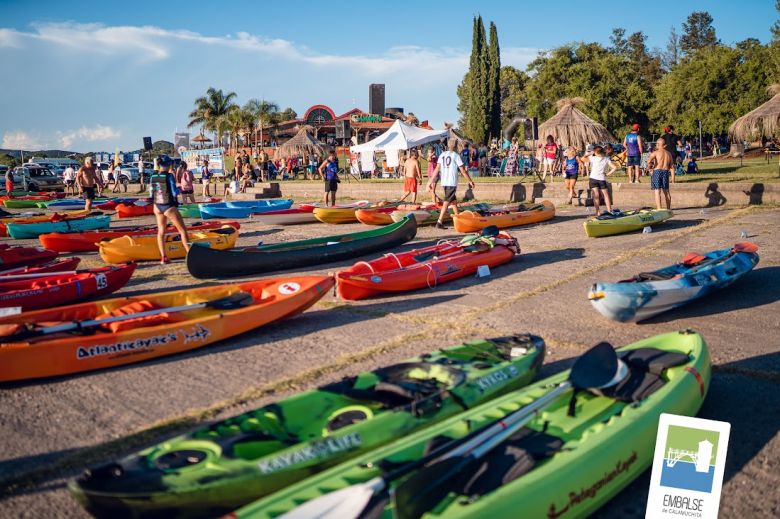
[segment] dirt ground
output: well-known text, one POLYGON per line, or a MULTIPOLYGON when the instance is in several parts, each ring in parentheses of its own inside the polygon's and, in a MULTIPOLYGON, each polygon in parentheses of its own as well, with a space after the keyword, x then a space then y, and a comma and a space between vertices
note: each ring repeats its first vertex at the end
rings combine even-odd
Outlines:
MULTIPOLYGON (((512 230, 523 250, 510 264, 495 268, 488 279, 465 278, 434 289, 352 303, 342 303, 329 294, 303 315, 273 324, 198 351, 115 369, 0 388, 0 428, 3 448, 0 457, 0 517, 86 517, 65 489, 65 482, 92 463, 125 454, 208 420, 229 416, 305 389, 471 338, 496 336, 527 331, 543 336, 549 347, 543 377, 568 367, 572 359, 601 339, 617 346, 666 331, 689 328, 702 332, 711 349, 714 371, 710 392, 698 416, 731 422, 732 430, 722 496, 721 517, 780 517, 780 325, 777 318, 780 313, 780 208, 752 208, 738 209, 680 209, 671 220, 648 234, 639 233, 589 240, 582 230, 585 208, 564 208, 551 222, 512 230), (620 324, 606 320, 592 309, 585 294, 595 280, 619 280, 678 261, 688 251, 705 251, 734 245, 743 230, 762 248, 760 265, 741 281, 713 297, 667 313, 642 324, 620 324)), ((189 276, 182 261, 166 266, 143 264, 120 295, 206 284, 189 276)), ((358 224, 337 227, 321 224, 273 228, 249 221, 242 228, 239 244, 246 245, 353 231, 363 227, 358 224)), ((601 517, 643 517, 650 472, 639 478, 597 514, 601 517)), ((457 236, 455 232, 423 228, 405 249, 457 236)), ((351 261, 304 272, 332 273, 351 261)), ((82 266, 100 265, 97 253, 86 256, 82 266)))

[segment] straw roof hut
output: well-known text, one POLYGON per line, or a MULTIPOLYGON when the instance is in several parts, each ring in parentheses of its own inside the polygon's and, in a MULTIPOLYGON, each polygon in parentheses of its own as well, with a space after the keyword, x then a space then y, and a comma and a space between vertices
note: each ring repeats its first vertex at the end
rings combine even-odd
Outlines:
POLYGON ((567 146, 573 146, 580 150, 584 149, 587 144, 605 142, 613 142, 617 139, 602 125, 586 115, 575 106, 584 103, 584 98, 577 97, 575 98, 565 98, 558 101, 556 106, 560 109, 557 114, 539 126, 538 130, 539 138, 543 141, 551 134, 557 143, 567 146))
POLYGON ((311 133, 312 129, 310 126, 302 126, 299 130, 296 135, 275 150, 274 157, 283 159, 291 157, 315 155, 323 158, 326 153, 326 147, 321 143, 312 137, 311 133))
POLYGON ((448 132, 447 144, 451 140, 455 140, 456 144, 456 150, 459 154, 463 149, 465 144, 469 144, 470 147, 473 147, 473 143, 464 137, 459 134, 453 127, 452 123, 445 122, 444 125, 448 132))
POLYGON ((767 87, 767 92, 773 96, 771 99, 733 122, 729 129, 729 134, 733 142, 734 141, 750 140, 756 138, 764 137, 771 138, 780 132, 780 82, 767 87))

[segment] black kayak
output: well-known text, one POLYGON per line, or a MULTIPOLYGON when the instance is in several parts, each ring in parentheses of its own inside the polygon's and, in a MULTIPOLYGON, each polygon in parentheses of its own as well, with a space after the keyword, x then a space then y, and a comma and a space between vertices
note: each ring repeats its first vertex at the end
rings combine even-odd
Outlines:
POLYGON ((410 241, 416 236, 417 224, 413 217, 408 217, 394 224, 366 231, 297 241, 251 247, 217 250, 204 247, 192 247, 187 255, 186 262, 190 274, 197 278, 217 278, 245 276, 328 263, 350 259, 388 249, 410 241))

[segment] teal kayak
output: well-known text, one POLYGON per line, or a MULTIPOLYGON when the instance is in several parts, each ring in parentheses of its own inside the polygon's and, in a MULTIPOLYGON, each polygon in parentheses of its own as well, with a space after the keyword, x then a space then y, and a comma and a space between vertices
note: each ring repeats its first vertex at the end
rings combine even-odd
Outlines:
POLYGON ((105 229, 109 227, 110 223, 110 215, 102 215, 76 219, 71 219, 54 222, 50 221, 21 224, 10 223, 6 224, 8 235, 16 239, 34 239, 43 234, 57 232, 66 232, 105 229))
POLYGON ((215 517, 356 456, 424 428, 529 383, 543 361, 545 346, 540 336, 522 335, 475 341, 444 349, 296 395, 169 440, 125 458, 92 468, 70 484, 71 491, 90 513, 104 517, 126 516, 215 517))

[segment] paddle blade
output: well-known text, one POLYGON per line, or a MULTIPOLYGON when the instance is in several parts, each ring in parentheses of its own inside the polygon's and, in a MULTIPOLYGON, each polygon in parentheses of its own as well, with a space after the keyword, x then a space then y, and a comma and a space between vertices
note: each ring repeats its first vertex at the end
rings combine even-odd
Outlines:
POLYGON ((619 367, 617 355, 613 347, 608 342, 600 342, 577 359, 570 372, 569 381, 574 387, 582 389, 603 387, 613 380, 619 367))
POLYGON ((692 252, 685 255, 682 260, 682 264, 685 266, 692 266, 698 263, 707 259, 707 257, 697 253, 692 252))
POLYGON ((332 492, 311 500, 282 515, 279 519, 357 519, 369 503, 374 494, 374 487, 369 483, 355 485, 332 492))
POLYGON ((759 246, 751 242, 742 242, 735 244, 734 249, 733 247, 734 252, 755 253, 759 250, 759 246))
POLYGON ((248 306, 253 303, 254 299, 250 293, 241 291, 220 299, 209 301, 204 303, 206 307, 217 309, 234 309, 248 306))
POLYGON ((416 519, 432 509, 450 493, 465 467, 471 462, 472 458, 457 456, 439 461, 421 469, 396 488, 394 494, 395 511, 397 519, 416 519))

